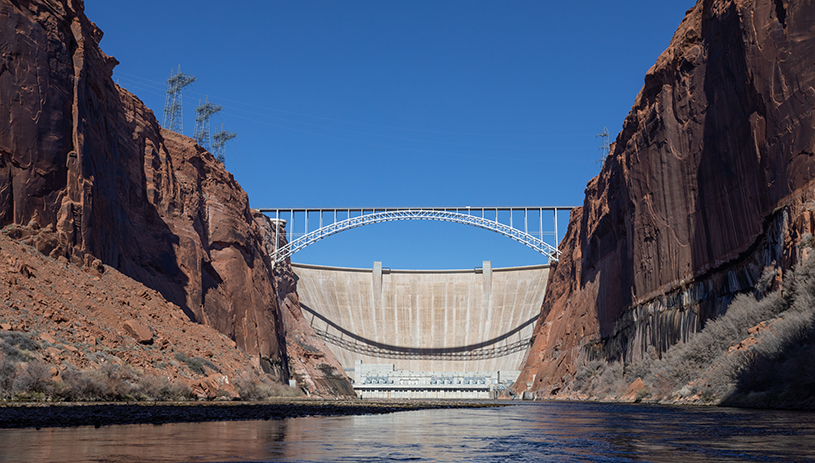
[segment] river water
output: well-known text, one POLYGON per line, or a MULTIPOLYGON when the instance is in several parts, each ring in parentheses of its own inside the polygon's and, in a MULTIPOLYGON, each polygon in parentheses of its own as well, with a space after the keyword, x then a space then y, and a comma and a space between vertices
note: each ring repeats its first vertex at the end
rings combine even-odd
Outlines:
POLYGON ((548 402, 544 403, 517 403, 509 407, 413 411, 381 415, 297 418, 278 420, 115 426, 0 430, 0 461, 59 461, 63 462, 110 461, 222 461, 349 462, 400 461, 434 462, 575 461, 622 462, 637 461, 704 462, 727 461, 815 461, 815 413, 714 408, 581 403, 548 402))

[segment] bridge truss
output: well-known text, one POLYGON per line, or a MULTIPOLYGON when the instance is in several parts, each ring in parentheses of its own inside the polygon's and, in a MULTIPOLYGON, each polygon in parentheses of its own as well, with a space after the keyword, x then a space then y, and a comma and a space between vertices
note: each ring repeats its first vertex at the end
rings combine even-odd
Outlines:
POLYGON ((560 252, 557 248, 558 238, 558 212, 569 212, 573 207, 564 206, 530 207, 465 207, 379 208, 259 208, 258 210, 286 225, 285 245, 281 246, 281 236, 275 236, 275 253, 271 256, 274 263, 279 263, 304 248, 336 233, 366 225, 387 222, 409 220, 426 220, 456 223, 478 227, 495 232, 521 243, 546 256, 550 262, 559 260, 560 252), (302 220, 301 230, 296 229, 295 220, 302 220), (545 231, 545 226, 550 226, 550 231, 545 231), (551 217, 543 218, 551 212, 551 217))

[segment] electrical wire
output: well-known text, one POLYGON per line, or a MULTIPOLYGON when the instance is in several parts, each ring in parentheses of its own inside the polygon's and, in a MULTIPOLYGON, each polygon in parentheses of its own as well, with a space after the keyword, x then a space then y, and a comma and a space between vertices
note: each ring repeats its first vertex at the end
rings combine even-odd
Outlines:
MULTIPOLYGON (((239 108, 230 108, 217 113, 220 119, 221 113, 240 119, 292 132, 396 151, 403 151, 429 155, 470 159, 494 160, 528 162, 540 161, 543 157, 531 157, 476 155, 469 153, 454 153, 436 150, 396 146, 344 137, 283 125, 258 118, 267 118, 290 124, 303 125, 315 128, 371 137, 375 137, 419 143, 477 148, 540 151, 540 147, 509 145, 489 145, 421 139, 384 134, 379 134, 317 124, 289 119, 239 108), (245 117, 231 111, 241 112, 257 117, 245 117)), ((217 101, 229 101, 240 105, 289 114, 335 122, 359 125, 363 126, 439 134, 479 136, 524 137, 538 137, 538 135, 481 134, 462 132, 433 131, 392 126, 370 124, 304 114, 251 104, 206 94, 217 101)), ((145 78, 117 70, 116 75, 124 75, 126 84, 143 92, 158 96, 165 96, 165 92, 159 91, 164 88, 162 82, 145 78)), ((561 158, 553 160, 548 158, 547 162, 586 164, 586 160, 561 158)), ((204 96, 191 83, 189 92, 197 96, 204 96)))

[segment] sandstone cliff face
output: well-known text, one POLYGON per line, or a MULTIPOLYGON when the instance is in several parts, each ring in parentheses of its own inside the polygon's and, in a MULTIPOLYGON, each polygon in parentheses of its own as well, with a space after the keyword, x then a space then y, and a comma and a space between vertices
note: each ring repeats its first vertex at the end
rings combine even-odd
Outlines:
MULTIPOLYGON (((297 381, 300 386, 312 393, 325 397, 356 397, 353 387, 340 362, 303 316, 297 293, 297 278, 292 269, 289 258, 285 263, 280 264, 273 270, 277 288, 277 299, 282 315, 289 366, 289 372, 297 381)), ((268 255, 272 255, 277 245, 281 247, 287 244, 285 226, 280 222, 271 220, 261 213, 255 212, 254 217, 263 232, 264 242, 268 255)))
MULTIPOLYGON (((85 17, 81 0, 0 2, 0 118, 7 123, 0 124, 0 226, 20 224, 52 230, 33 243, 40 251, 54 258, 64 256, 81 265, 91 255, 159 292, 182 309, 192 320, 212 326, 234 340, 241 349, 257 358, 266 357, 285 366, 285 343, 270 264, 264 252, 261 234, 252 217, 245 192, 211 155, 186 137, 161 129, 152 113, 135 96, 113 84, 110 73, 117 62, 99 49, 102 32, 85 17)), ((288 379, 284 367, 279 378, 288 379)))
POLYGON ((815 166, 815 2, 770 0, 701 0, 686 15, 669 46, 646 75, 644 85, 600 174, 588 184, 584 206, 574 211, 562 245, 563 257, 552 272, 534 343, 515 391, 530 390, 543 394, 556 393, 580 363, 592 356, 633 361, 649 347, 663 349, 699 329, 706 320, 722 312, 735 293, 749 289, 765 265, 789 268, 798 258, 796 248, 804 233, 812 233, 812 201, 815 166))

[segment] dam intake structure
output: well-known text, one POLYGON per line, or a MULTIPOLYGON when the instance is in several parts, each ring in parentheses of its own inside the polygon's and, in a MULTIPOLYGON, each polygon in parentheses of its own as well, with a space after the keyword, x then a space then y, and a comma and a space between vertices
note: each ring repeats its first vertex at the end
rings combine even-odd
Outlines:
POLYGON ((516 380, 525 353, 532 341, 534 325, 538 318, 548 279, 549 265, 492 269, 491 261, 484 261, 482 267, 466 270, 392 270, 375 261, 371 269, 329 267, 292 263, 292 269, 298 277, 297 292, 303 315, 335 355, 354 382, 354 389, 361 398, 491 398, 516 380))

